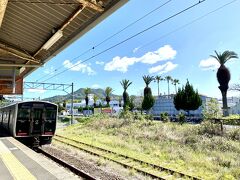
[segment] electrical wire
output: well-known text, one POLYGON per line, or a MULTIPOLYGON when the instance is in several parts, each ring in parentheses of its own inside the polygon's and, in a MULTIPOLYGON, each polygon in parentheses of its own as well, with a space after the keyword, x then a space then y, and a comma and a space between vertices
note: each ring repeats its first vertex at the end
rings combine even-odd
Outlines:
MULTIPOLYGON (((76 57, 71 60, 73 62, 80 57, 83 57, 81 56, 85 55, 91 51, 96 49, 96 48, 100 46, 111 39, 125 30, 132 26, 138 22, 142 20, 151 14, 163 7, 172 1, 173 0, 169 0, 167 1, 154 9, 149 12, 138 19, 129 24, 122 29, 118 31, 112 35, 106 38, 102 41, 96 45, 88 49, 76 57)), ((55 69, 52 73, 63 68, 63 66, 59 66, 59 67, 55 69)), ((39 80, 44 78, 49 75, 48 74, 42 77, 35 81, 39 81, 39 80)))
POLYGON ((199 0, 198 2, 178 12, 173 15, 172 15, 165 19, 139 32, 127 38, 122 41, 121 41, 110 47, 84 60, 74 65, 69 68, 65 69, 65 70, 58 73, 44 80, 43 82, 45 82, 65 72, 77 66, 81 63, 87 62, 88 61, 93 58, 98 56, 116 47, 134 38, 144 33, 157 26, 158 26, 163 23, 183 13, 201 4, 208 0, 199 0))
POLYGON ((161 36, 156 39, 145 44, 139 47, 138 50, 148 46, 168 36, 182 29, 183 29, 188 26, 208 16, 209 15, 214 13, 220 10, 229 5, 234 3, 235 2, 239 0, 234 0, 221 6, 201 16, 195 19, 190 22, 183 25, 177 28, 172 31, 161 36))

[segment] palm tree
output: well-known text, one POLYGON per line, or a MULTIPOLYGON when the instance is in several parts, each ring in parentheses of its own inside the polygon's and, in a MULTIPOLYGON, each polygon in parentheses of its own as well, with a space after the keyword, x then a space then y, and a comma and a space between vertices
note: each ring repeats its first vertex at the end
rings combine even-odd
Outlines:
POLYGON ((96 103, 98 99, 98 96, 94 94, 93 99, 94 103, 94 107, 96 107, 96 103))
POLYGON ((174 79, 173 78, 172 83, 175 87, 175 90, 177 94, 177 84, 180 84, 178 79, 174 79))
POLYGON ((114 90, 110 87, 106 87, 105 91, 106 97, 107 106, 109 106, 109 102, 111 101, 110 96, 110 95, 113 91, 114 90))
POLYGON ((158 84, 158 97, 159 95, 159 85, 160 81, 163 81, 165 79, 163 78, 162 77, 157 75, 155 78, 155 82, 159 83, 158 84))
POLYGON ((88 96, 91 92, 91 89, 89 88, 85 88, 84 91, 85 96, 86 108, 88 105, 89 100, 88 96))
POLYGON ((210 56, 214 58, 220 63, 220 67, 218 68, 217 75, 217 79, 220 85, 218 88, 219 88, 222 94, 223 110, 223 116, 227 116, 229 115, 227 103, 227 91, 229 87, 228 84, 230 80, 231 76, 230 72, 226 66, 225 67, 225 63, 229 60, 233 58, 238 58, 238 55, 233 51, 229 51, 227 50, 222 53, 222 55, 219 51, 219 54, 216 50, 215 53, 217 55, 212 55, 210 56))
POLYGON ((152 96, 151 87, 150 89, 149 85, 154 79, 154 77, 152 76, 146 75, 148 76, 144 75, 143 77, 144 83, 145 81, 146 87, 144 89, 144 98, 142 104, 142 108, 145 110, 149 111, 152 106, 153 106, 154 102, 154 97, 152 96))
POLYGON ((124 90, 123 94, 123 98, 124 104, 123 106, 125 110, 128 105, 129 107, 130 99, 129 101, 129 96, 126 90, 127 90, 127 88, 133 83, 129 81, 130 80, 125 79, 120 82, 120 83, 122 86, 124 90))
POLYGON ((172 77, 170 76, 166 76, 165 79, 167 81, 168 85, 168 98, 170 94, 169 82, 172 81, 172 77))

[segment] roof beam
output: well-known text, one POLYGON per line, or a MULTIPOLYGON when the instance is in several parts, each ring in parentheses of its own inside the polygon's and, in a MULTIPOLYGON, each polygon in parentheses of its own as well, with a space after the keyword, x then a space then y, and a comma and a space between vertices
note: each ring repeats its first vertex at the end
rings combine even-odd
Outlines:
POLYGON ((44 65, 38 65, 34 64, 36 65, 30 64, 14 64, 4 63, 0 63, 0 70, 2 66, 3 67, 41 67, 44 65))
POLYGON ((0 5, 0 27, 1 27, 4 16, 6 9, 8 1, 9 0, 1 0, 0 5))
MULTIPOLYGON (((63 32, 66 27, 81 13, 86 6, 84 5, 83 5, 77 9, 64 23, 58 31, 54 34, 53 35, 53 36, 48 39, 39 50, 35 53, 33 57, 35 57, 44 49, 44 45, 49 41, 50 41, 50 40, 55 34, 59 32, 63 32)), ((47 49, 51 48, 51 46, 53 46, 56 42, 61 39, 60 35, 58 39, 54 39, 57 41, 55 42, 47 49)))
POLYGON ((40 62, 33 57, 26 53, 17 49, 7 46, 7 45, 0 42, 0 49, 6 52, 7 53, 19 58, 25 60, 40 64, 40 62))
POLYGON ((104 11, 104 8, 98 5, 87 0, 76 0, 84 6, 90 7, 91 8, 97 11, 102 12, 104 11))

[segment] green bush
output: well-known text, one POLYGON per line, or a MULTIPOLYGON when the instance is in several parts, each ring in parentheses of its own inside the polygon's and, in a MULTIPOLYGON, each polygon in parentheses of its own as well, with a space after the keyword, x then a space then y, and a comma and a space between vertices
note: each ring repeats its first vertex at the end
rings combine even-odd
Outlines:
POLYGON ((75 118, 75 120, 76 120, 80 123, 87 123, 92 120, 91 118, 87 117, 78 117, 80 118, 75 118))
POLYGON ((219 135, 218 136, 222 135, 221 128, 219 124, 215 124, 210 122, 206 122, 202 123, 198 128, 198 131, 197 131, 199 135, 206 135, 211 137, 215 135, 219 135))
POLYGON ((60 119, 62 123, 63 122, 70 122, 71 117, 70 119, 70 117, 65 117, 60 119))
POLYGON ((164 122, 169 122, 170 120, 167 112, 162 113, 160 115, 160 119, 164 122))
POLYGON ((178 120, 180 124, 186 123, 185 122, 185 114, 181 112, 180 112, 178 116, 178 120))
POLYGON ((239 129, 234 129, 228 132, 227 136, 231 139, 234 140, 240 141, 240 129, 238 128, 239 129))
POLYGON ((223 122, 224 125, 235 125, 240 126, 240 119, 234 119, 226 118, 228 119, 224 119, 223 122))

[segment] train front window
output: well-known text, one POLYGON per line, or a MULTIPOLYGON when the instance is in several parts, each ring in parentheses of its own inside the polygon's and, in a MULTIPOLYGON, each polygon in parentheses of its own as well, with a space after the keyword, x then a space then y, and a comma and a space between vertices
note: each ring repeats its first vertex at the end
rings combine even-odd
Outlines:
POLYGON ((56 120, 56 113, 57 115, 56 110, 53 110, 47 109, 46 112, 46 120, 56 120))
POLYGON ((22 108, 18 110, 18 119, 21 120, 29 120, 30 116, 29 109, 24 109, 22 108))

